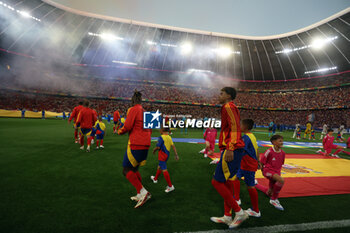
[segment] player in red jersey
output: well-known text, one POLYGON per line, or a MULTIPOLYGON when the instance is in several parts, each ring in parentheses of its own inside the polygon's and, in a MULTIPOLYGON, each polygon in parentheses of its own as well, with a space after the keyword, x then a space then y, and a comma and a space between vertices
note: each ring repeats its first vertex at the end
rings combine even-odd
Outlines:
POLYGON ((116 110, 113 114, 113 118, 114 124, 113 129, 113 133, 117 133, 117 131, 119 127, 119 123, 120 115, 118 110, 116 110))
POLYGON ((332 156, 338 158, 339 158, 338 153, 342 152, 346 154, 350 155, 350 152, 348 152, 344 150, 345 148, 341 146, 333 144, 334 140, 333 131, 333 129, 328 129, 328 133, 327 134, 324 138, 322 144, 323 142, 323 147, 325 151, 324 153, 321 149, 316 152, 325 156, 332 156), (337 149, 334 153, 333 155, 332 153, 332 149, 337 149))
POLYGON ((208 155, 212 155, 214 153, 215 147, 215 143, 217 135, 217 131, 215 128, 211 127, 210 127, 206 129, 204 134, 205 144, 206 145, 205 149, 202 150, 198 153, 203 153, 204 155, 204 157, 208 157, 208 155))
POLYGON ((244 155, 241 162, 241 166, 236 175, 234 181, 234 196, 237 202, 240 204, 240 179, 244 176, 244 182, 246 183, 248 191, 251 200, 252 208, 247 209, 246 211, 249 216, 257 217, 261 217, 261 214, 259 210, 258 203, 258 195, 257 191, 255 187, 255 174, 258 168, 259 155, 258 154, 258 147, 256 138, 253 133, 250 132, 254 126, 254 121, 251 119, 244 119, 241 123, 241 130, 246 134, 242 138, 245 144, 244 151, 244 155))
POLYGON ((262 165, 262 172, 264 176, 269 180, 269 188, 256 183, 256 188, 270 196, 270 202, 275 208, 280 210, 284 210, 283 206, 282 206, 277 198, 284 184, 284 179, 281 175, 281 170, 285 160, 285 152, 281 149, 283 145, 283 137, 280 135, 273 135, 270 140, 274 147, 269 148, 264 154, 264 155, 260 157, 260 161, 262 165))
POLYGON ((124 157, 123 164, 123 174, 136 189, 137 195, 130 199, 137 201, 135 208, 142 206, 151 196, 151 195, 144 187, 141 182, 142 182, 141 176, 138 170, 139 166, 143 166, 146 162, 148 151, 151 141, 151 129, 143 129, 143 115, 144 111, 145 111, 141 105, 142 98, 142 94, 136 90, 132 98, 132 107, 128 109, 127 116, 123 127, 117 131, 119 135, 129 132, 129 139, 126 152, 124 157))
POLYGON ((233 180, 240 166, 241 160, 244 153, 243 149, 245 145, 241 137, 240 120, 240 115, 237 107, 233 102, 236 96, 236 90, 231 87, 224 87, 221 91, 219 98, 221 104, 223 104, 221 111, 221 130, 219 138, 219 147, 221 151, 221 156, 216 168, 214 176, 212 180, 212 184, 217 191, 224 199, 224 208, 225 212, 223 217, 210 217, 213 222, 226 224, 231 228, 237 227, 248 218, 248 214, 242 210, 233 197, 233 180), (235 217, 232 221, 231 210, 235 211, 235 217))
POLYGON ((84 150, 84 138, 86 135, 87 139, 87 152, 90 152, 91 141, 92 139, 90 136, 94 125, 97 120, 97 118, 92 109, 89 108, 89 101, 85 100, 83 104, 84 107, 80 110, 76 123, 80 128, 80 131, 82 135, 80 139, 80 145, 81 145, 80 149, 84 150))
POLYGON ((76 121, 78 117, 80 111, 83 107, 82 103, 84 102, 80 101, 78 106, 74 107, 74 108, 70 117, 69 118, 68 122, 69 124, 72 120, 73 119, 75 131, 74 132, 75 143, 78 143, 78 139, 79 127, 76 126, 76 121))
MULTIPOLYGON (((96 133, 96 130, 93 126, 92 131, 90 136, 91 138, 91 144, 94 144, 94 141, 96 133)), ((98 119, 98 115, 95 109, 92 108, 92 111, 96 118, 97 119, 98 119)))

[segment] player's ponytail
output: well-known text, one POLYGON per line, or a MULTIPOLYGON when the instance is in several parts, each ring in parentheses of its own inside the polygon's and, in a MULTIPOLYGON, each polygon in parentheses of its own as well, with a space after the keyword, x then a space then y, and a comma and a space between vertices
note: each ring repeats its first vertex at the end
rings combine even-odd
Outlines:
POLYGON ((141 104, 142 100, 142 95, 140 91, 137 91, 137 89, 135 89, 134 93, 131 100, 132 102, 132 106, 136 105, 137 104, 141 104))

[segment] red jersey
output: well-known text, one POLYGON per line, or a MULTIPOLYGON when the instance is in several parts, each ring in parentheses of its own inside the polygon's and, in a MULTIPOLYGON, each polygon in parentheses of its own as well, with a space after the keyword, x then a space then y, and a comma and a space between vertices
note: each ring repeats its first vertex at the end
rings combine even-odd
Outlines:
POLYGON ((76 123, 79 124, 80 124, 80 128, 86 129, 90 129, 94 126, 96 121, 97 121, 97 118, 93 110, 89 108, 85 107, 84 107, 80 110, 76 123))
POLYGON ((98 115, 96 111, 97 110, 92 109, 93 114, 96 116, 96 119, 98 115))
POLYGON ((280 174, 281 170, 285 160, 285 153, 282 149, 278 152, 277 153, 273 147, 271 148, 270 148, 265 152, 263 156, 260 157, 260 160, 263 165, 264 163, 264 169, 269 169, 267 170, 275 172, 279 174, 280 174))
POLYGON ((219 146, 220 150, 224 150, 224 149, 228 150, 233 151, 239 148, 243 148, 245 145, 241 137, 240 120, 240 115, 238 109, 232 100, 231 102, 224 104, 221 109, 221 130, 219 138, 219 146))
POLYGON ((119 111, 117 110, 116 110, 113 115, 113 120, 114 122, 118 122, 120 117, 119 111))
POLYGON ((75 107, 74 108, 71 115, 69 119, 69 123, 72 119, 74 119, 74 123, 75 123, 78 117, 79 113, 82 108, 85 108, 81 105, 75 107))
POLYGON ((123 134, 127 132, 129 132, 129 140, 130 148, 133 150, 142 150, 147 149, 150 147, 151 139, 151 135, 152 131, 149 129, 144 129, 143 126, 143 114, 144 110, 140 104, 138 104, 128 109, 127 116, 124 125, 121 129, 118 130, 118 134, 123 134))
POLYGON ((211 128, 207 128, 204 134, 204 139, 207 141, 212 142, 216 143, 215 142, 217 135, 217 130, 215 128, 209 129, 211 128))
POLYGON ((326 151, 328 149, 333 149, 334 136, 330 136, 328 133, 324 138, 322 144, 323 142, 323 147, 326 151))
POLYGON ((257 143, 256 138, 251 132, 247 132, 242 138, 245 144, 244 151, 245 154, 244 155, 242 158, 241 163, 241 169, 247 171, 257 171, 258 167, 258 147, 257 143))

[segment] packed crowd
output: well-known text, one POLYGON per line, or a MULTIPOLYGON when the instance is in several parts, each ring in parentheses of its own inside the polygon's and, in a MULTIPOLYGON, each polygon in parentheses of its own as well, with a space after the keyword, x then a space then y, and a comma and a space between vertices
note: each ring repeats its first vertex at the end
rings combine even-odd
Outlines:
MULTIPOLYGON (((255 120, 256 124, 261 125, 267 125, 272 119, 276 124, 295 125, 296 123, 305 124, 307 120, 307 116, 313 112, 315 115, 316 125, 320 127, 325 123, 331 125, 350 124, 348 117, 350 113, 350 109, 329 110, 325 111, 320 110, 310 111, 278 111, 250 110, 242 109, 240 110, 242 118, 251 118, 255 120)), ((28 94, 5 91, 0 91, 0 109, 24 109, 34 111, 41 111, 41 110, 57 112, 71 112, 74 106, 76 106, 79 99, 70 97, 50 96, 44 95, 28 94)), ((159 109, 161 113, 169 115, 192 115, 193 118, 220 118, 220 107, 184 105, 180 104, 163 104, 149 103, 145 102, 143 105, 146 111, 155 111, 159 109)), ((121 101, 101 99, 89 99, 92 105, 92 108, 96 109, 98 113, 105 115, 112 114, 117 108, 123 117, 127 111, 130 106, 130 101, 121 101)))
MULTIPOLYGON (((124 81, 102 81, 95 79, 83 80, 79 78, 63 79, 58 79, 50 77, 44 82, 34 83, 32 82, 25 84, 19 82, 15 79, 10 82, 4 83, 4 87, 28 90, 49 93, 56 93, 73 94, 83 96, 116 97, 130 98, 135 89, 142 91, 144 99, 157 100, 161 100, 183 102, 217 104, 218 89, 198 88, 182 86, 167 86, 163 85, 138 82, 124 81)), ((326 89, 315 91, 291 92, 261 93, 255 93, 240 91, 235 102, 236 105, 247 108, 282 108, 305 109, 323 108, 341 106, 347 106, 350 102, 350 86, 340 88, 326 89)))

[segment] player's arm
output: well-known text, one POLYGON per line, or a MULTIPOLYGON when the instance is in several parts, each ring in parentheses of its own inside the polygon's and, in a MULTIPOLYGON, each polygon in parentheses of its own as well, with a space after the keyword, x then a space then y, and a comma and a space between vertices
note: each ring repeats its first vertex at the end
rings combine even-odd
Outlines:
POLYGON ((235 146, 237 142, 237 138, 238 138, 240 132, 237 132, 238 128, 239 120, 236 109, 233 110, 229 105, 226 105, 223 112, 227 119, 230 126, 231 131, 230 132, 230 140, 226 147, 226 151, 225 160, 226 162, 230 162, 234 159, 233 156, 234 153, 232 152, 235 150, 235 146))
POLYGON ((153 154, 155 154, 159 149, 160 151, 160 147, 155 147, 153 150, 153 154))
POLYGON ((76 108, 74 108, 70 117, 68 121, 70 123, 72 119, 76 116, 76 108))
POLYGON ((80 124, 82 120, 83 115, 82 117, 83 114, 80 113, 83 111, 80 111, 77 117, 76 121, 76 125, 78 128, 80 124))
POLYGON ((176 148, 171 138, 171 146, 174 152, 175 156, 175 160, 179 160, 179 159, 176 148))
POLYGON ((265 165, 270 152, 270 149, 269 149, 260 157, 261 169, 265 168, 264 167, 264 165, 265 165))
POLYGON ((156 146, 153 150, 153 154, 157 153, 155 152, 161 149, 160 148, 164 143, 164 141, 162 137, 160 137, 162 136, 158 137, 158 140, 156 146))
POLYGON ((179 160, 179 159, 175 145, 173 143, 172 148, 174 151, 175 156, 175 160, 179 160))
POLYGON ((134 126, 137 113, 137 111, 133 108, 131 108, 128 112, 127 117, 125 121, 124 126, 120 129, 118 130, 118 134, 120 135, 130 131, 133 127, 134 126))

